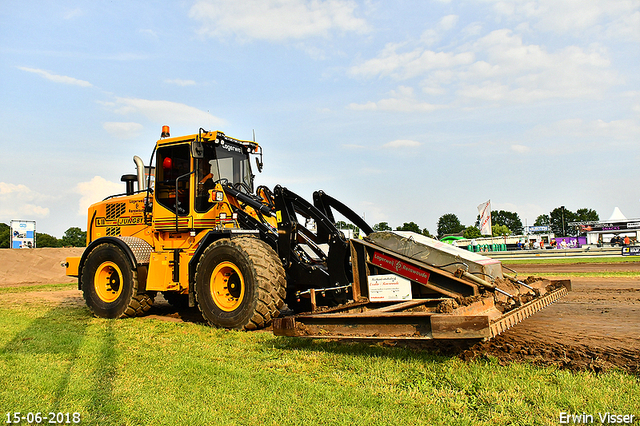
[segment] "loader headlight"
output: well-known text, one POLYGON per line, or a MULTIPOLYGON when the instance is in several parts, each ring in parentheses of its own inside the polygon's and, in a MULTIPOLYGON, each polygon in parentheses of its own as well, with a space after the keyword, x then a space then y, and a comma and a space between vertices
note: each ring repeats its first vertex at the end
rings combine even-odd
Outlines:
POLYGON ((222 202, 224 199, 224 194, 222 191, 218 191, 210 190, 210 196, 208 201, 211 202, 222 202))

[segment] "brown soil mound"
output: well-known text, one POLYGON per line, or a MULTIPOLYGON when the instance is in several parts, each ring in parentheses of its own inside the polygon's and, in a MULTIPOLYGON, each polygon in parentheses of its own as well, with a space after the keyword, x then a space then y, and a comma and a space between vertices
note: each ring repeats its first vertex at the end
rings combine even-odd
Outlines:
POLYGON ((34 284, 51 284, 77 282, 76 278, 65 276, 65 268, 60 265, 67 257, 74 256, 80 256, 85 248, 37 248, 33 249, 0 249, 0 287, 34 284))

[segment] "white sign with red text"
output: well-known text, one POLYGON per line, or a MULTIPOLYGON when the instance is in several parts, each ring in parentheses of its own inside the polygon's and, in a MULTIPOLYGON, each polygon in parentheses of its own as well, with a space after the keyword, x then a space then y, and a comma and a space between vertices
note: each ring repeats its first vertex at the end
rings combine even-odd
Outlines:
POLYGON ((369 300, 373 302, 400 301, 412 299, 411 285, 411 281, 393 274, 389 274, 385 275, 374 275, 368 276, 369 300))

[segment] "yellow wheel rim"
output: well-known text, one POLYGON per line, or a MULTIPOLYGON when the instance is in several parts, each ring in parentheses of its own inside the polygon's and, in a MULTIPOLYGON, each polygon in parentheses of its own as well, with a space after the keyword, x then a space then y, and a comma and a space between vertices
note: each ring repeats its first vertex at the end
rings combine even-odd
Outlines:
POLYGON ((118 299, 118 298, 122 292, 122 287, 123 280, 122 273, 119 268, 115 263, 109 261, 101 264, 97 270, 94 277, 94 286, 97 295, 103 302, 110 303, 118 299))
POLYGON ((240 306, 244 297, 245 288, 243 276, 237 266, 230 262, 222 262, 216 266, 212 274, 210 282, 211 294, 216 305, 222 310, 228 312, 235 310, 240 306))

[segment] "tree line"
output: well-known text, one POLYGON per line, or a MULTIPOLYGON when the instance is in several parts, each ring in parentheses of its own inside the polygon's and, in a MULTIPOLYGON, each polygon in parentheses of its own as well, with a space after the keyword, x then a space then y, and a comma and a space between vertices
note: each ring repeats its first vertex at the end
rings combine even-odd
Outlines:
MULTIPOLYGON (((36 247, 86 247, 86 232, 77 227, 71 227, 65 231, 63 237, 59 239, 48 234, 36 232, 36 247)), ((11 230, 10 226, 4 223, 0 223, 0 248, 9 248, 11 239, 11 230)))
MULTIPOLYGON (((576 236, 584 234, 578 227, 569 226, 569 222, 594 221, 600 220, 597 212, 593 209, 581 208, 574 212, 562 206, 556 208, 548 214, 539 215, 532 226, 549 226, 549 231, 558 236, 576 236)), ((448 213, 441 216, 438 221, 436 238, 441 238, 448 235, 458 235, 469 239, 482 237, 479 227, 480 219, 478 214, 474 225, 468 226, 463 225, 455 214, 448 213)), ((518 213, 502 210, 491 211, 492 227, 492 236, 524 235, 524 227, 518 213)), ((401 226, 397 226, 396 230, 404 230, 411 231, 434 238, 427 228, 422 228, 414 222, 406 222, 401 226)), ((373 226, 374 231, 393 230, 387 222, 380 222, 373 226)))

